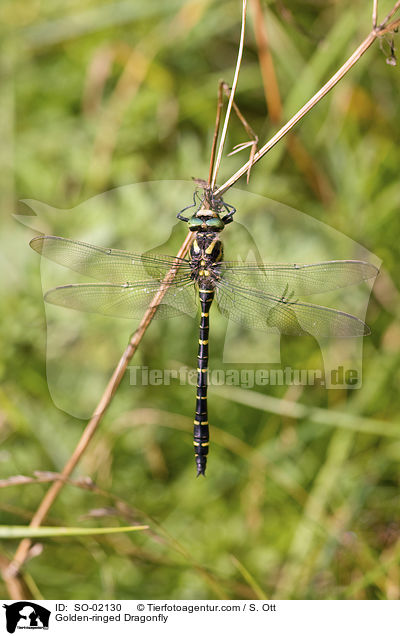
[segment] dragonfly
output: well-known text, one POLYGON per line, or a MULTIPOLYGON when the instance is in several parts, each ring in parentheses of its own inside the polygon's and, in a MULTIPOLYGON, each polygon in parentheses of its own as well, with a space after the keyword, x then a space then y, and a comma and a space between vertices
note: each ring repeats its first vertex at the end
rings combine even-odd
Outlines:
POLYGON ((158 292, 163 288, 163 295, 153 318, 167 318, 186 314, 195 315, 200 305, 200 318, 197 360, 197 384, 193 436, 197 475, 205 475, 209 445, 208 402, 207 398, 209 349, 210 309, 214 299, 220 312, 229 319, 252 329, 294 336, 310 334, 318 339, 332 337, 338 338, 361 337, 371 333, 366 324, 357 317, 339 310, 305 302, 299 298, 352 285, 375 277, 379 271, 373 264, 359 260, 336 260, 305 264, 296 263, 290 264, 224 261, 220 233, 233 219, 236 209, 206 187, 201 194, 194 192, 193 203, 177 213, 177 218, 185 222, 194 236, 188 259, 150 253, 143 254, 95 246, 79 241, 56 236, 37 236, 31 240, 30 246, 41 255, 63 266, 100 282, 63 285, 49 290, 44 297, 48 303, 76 310, 130 319, 140 318, 158 292), (189 217, 183 213, 191 208, 195 208, 189 217))

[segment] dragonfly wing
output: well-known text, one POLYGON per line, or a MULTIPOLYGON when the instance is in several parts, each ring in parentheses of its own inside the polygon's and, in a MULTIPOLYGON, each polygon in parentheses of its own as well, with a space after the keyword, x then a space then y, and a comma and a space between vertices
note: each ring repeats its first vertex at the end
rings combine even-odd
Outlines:
MULTIPOLYGON (((57 305, 77 310, 124 318, 141 318, 155 296, 160 286, 149 280, 146 285, 86 284, 75 284, 57 287, 48 291, 44 297, 47 302, 57 305)), ((184 314, 195 315, 197 311, 196 297, 192 280, 180 286, 174 285, 169 286, 153 318, 166 318, 184 314)))
POLYGON ((176 270, 175 279, 178 283, 190 274, 190 266, 188 261, 184 259, 177 259, 171 256, 155 255, 149 255, 99 247, 73 240, 54 236, 38 236, 31 240, 30 245, 38 253, 55 262, 72 270, 101 281, 112 283, 133 283, 137 281, 145 281, 150 278, 159 281, 163 280, 174 264, 176 270))
POLYGON ((338 260, 309 264, 269 264, 222 262, 220 272, 223 279, 232 284, 270 293, 279 297, 291 293, 297 296, 306 296, 352 285, 375 277, 379 270, 373 265, 364 261, 350 260, 338 260))
POLYGON ((250 290, 246 290, 227 284, 222 280, 217 283, 216 294, 219 310, 230 319, 251 328, 289 335, 304 335, 309 334, 315 337, 354 337, 367 335, 370 331, 363 321, 354 316, 337 310, 301 302, 285 301, 278 297, 250 290))

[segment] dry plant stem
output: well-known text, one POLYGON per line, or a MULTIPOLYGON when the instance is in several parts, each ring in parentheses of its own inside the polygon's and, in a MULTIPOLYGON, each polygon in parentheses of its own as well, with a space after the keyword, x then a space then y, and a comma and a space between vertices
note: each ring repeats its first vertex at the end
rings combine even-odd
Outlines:
POLYGON ((387 23, 400 6, 400 0, 398 0, 383 22, 377 27, 370 32, 360 45, 348 59, 340 68, 308 102, 253 156, 252 163, 250 160, 245 164, 216 191, 215 195, 221 195, 237 182, 248 170, 252 166, 266 154, 298 123, 351 69, 379 36, 391 31, 399 25, 400 19, 388 24, 387 23))
POLYGON ((221 161, 224 146, 233 102, 238 80, 243 52, 246 21, 246 16, 247 0, 243 0, 242 7, 242 17, 240 41, 236 66, 230 97, 229 99, 219 146, 216 160, 210 185, 212 190, 215 186, 216 180, 221 161))
MULTIPOLYGON (((235 112, 246 131, 249 137, 253 137, 253 141, 259 138, 258 137, 251 127, 247 121, 234 101, 233 101, 232 105, 235 112)), ((222 82, 222 86, 224 91, 226 95, 230 98, 231 92, 229 86, 226 82, 222 82)))
POLYGON ((379 35, 383 35, 387 33, 393 33, 393 31, 399 28, 400 24, 400 19, 396 19, 396 20, 392 22, 386 27, 379 31, 379 35))
MULTIPOLYGON (((176 267, 172 267, 161 284, 159 289, 145 313, 137 329, 134 333, 115 370, 103 394, 72 455, 64 467, 58 480, 54 482, 47 492, 31 521, 30 527, 35 528, 41 525, 55 499, 76 466, 92 438, 102 417, 110 403, 114 394, 120 383, 127 367, 155 314, 160 303, 168 288, 167 284, 172 280, 176 272, 176 267)), ((19 569, 26 559, 32 540, 24 539, 20 543, 13 560, 8 570, 6 577, 11 579, 17 575, 19 569)), ((189 233, 186 238, 178 253, 176 258, 183 258, 187 252, 194 238, 193 233, 189 233)))
POLYGON ((384 31, 385 33, 387 29, 388 31, 392 25, 388 25, 389 20, 391 19, 394 14, 400 7, 400 0, 398 0, 389 12, 385 17, 380 26, 378 29, 382 29, 386 30, 384 31))
MULTIPOLYGON (((252 160, 257 149, 258 137, 249 124, 241 112, 239 108, 233 99, 232 106, 238 118, 242 124, 246 132, 251 139, 251 141, 240 144, 237 146, 235 148, 228 156, 231 156, 249 146, 251 146, 249 161, 250 165, 247 174, 247 183, 249 182, 251 167, 253 164, 252 160)), ((226 82, 222 82, 222 86, 223 90, 229 99, 231 96, 231 90, 226 82)))
POLYGON ((375 29, 377 25, 378 15, 378 0, 373 0, 373 4, 372 21, 372 25, 373 29, 375 29))
POLYGON ((211 184, 211 182, 214 165, 216 148, 217 142, 220 126, 221 116, 223 104, 223 88, 225 84, 224 80, 220 80, 218 90, 218 95, 217 108, 216 119, 213 138, 211 154, 209 170, 208 183, 209 187, 211 184))

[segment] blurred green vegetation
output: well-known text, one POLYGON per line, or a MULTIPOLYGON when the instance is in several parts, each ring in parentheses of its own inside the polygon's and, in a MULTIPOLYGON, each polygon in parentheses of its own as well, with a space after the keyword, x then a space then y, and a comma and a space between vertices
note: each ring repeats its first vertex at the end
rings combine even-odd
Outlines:
MULTIPOLYGON (((194 391, 190 386, 131 387, 126 376, 74 477, 90 476, 97 486, 91 490, 66 484, 44 524, 75 527, 149 524, 149 532, 44 539, 42 552, 26 564, 24 572, 32 594, 40 598, 232 598, 391 599, 399 597, 400 533, 399 505, 400 401, 399 203, 400 123, 399 69, 385 63, 386 44, 373 46, 342 82, 296 128, 290 142, 283 141, 253 169, 248 190, 290 205, 352 238, 382 259, 383 269, 372 293, 367 319, 373 333, 364 341, 362 389, 327 391, 319 387, 268 386, 255 389, 210 389, 211 446, 207 479, 195 479, 191 434, 194 391)), ((1 256, 0 465, 2 479, 42 471, 60 471, 77 443, 85 423, 54 406, 46 379, 46 323, 37 255, 27 245, 34 232, 16 222, 11 213, 33 214, 20 199, 33 199, 67 211, 105 191, 141 181, 207 177, 219 79, 232 80, 240 28, 239 0, 148 1, 143 3, 120 0, 3 0, 0 9, 3 47, 0 56, 1 146, 0 150, 1 256)), ((282 106, 281 122, 294 113, 346 59, 370 30, 372 2, 294 0, 290 3, 262 2, 282 106)), ((87 361, 95 359, 103 375, 89 374, 84 389, 91 405, 98 398, 134 327, 126 321, 105 321, 67 312, 59 355, 72 354, 56 390, 72 404, 82 398, 78 381, 85 383, 87 361)), ((166 191, 155 226, 150 226, 144 212, 128 213, 139 201, 121 199, 98 228, 95 214, 60 215, 56 224, 59 234, 113 247, 148 250, 167 241, 177 210, 191 201, 166 191)), ((152 324, 133 363, 159 369, 195 365, 198 320, 184 319, 152 324)), ((263 143, 279 127, 268 116, 250 11, 245 53, 236 97, 241 109, 263 143)), ((48 487, 46 483, 12 485, 3 489, 0 506, 2 525, 27 525, 48 487)), ((282 358, 293 367, 314 368, 320 351, 308 338, 282 340, 282 358)), ((211 367, 222 367, 224 320, 217 319, 212 335, 211 367)), ((219 181, 230 176, 246 159, 243 153, 224 159, 219 181)), ((247 139, 239 123, 232 119, 227 149, 247 139)), ((2 543, 2 557, 11 558, 18 542, 2 543)), ((182 227, 174 237, 176 248, 185 235, 182 227)), ((382 17, 392 6, 391 1, 379 5, 382 17)), ((0 597, 8 597, 7 588, 1 583, 0 597)))

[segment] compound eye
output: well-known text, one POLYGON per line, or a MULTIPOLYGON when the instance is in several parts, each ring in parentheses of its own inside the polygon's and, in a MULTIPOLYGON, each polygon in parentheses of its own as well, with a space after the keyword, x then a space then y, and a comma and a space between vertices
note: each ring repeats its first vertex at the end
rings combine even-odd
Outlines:
POLYGON ((207 219, 206 222, 207 227, 216 231, 221 231, 224 227, 224 222, 218 217, 212 217, 214 218, 207 219))
POLYGON ((202 220, 195 216, 193 216, 188 220, 188 224, 189 230, 193 231, 197 231, 201 227, 203 223, 202 220))

